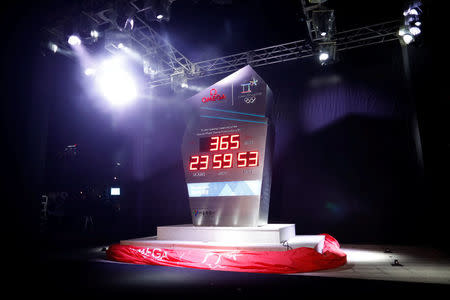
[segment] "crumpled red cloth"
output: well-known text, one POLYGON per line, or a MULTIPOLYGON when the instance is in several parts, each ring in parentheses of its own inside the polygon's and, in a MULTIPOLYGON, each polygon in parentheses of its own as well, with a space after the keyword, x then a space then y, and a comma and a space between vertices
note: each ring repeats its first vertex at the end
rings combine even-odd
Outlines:
POLYGON ((315 249, 304 247, 283 251, 257 251, 233 250, 189 249, 166 249, 150 247, 144 247, 116 244, 111 245, 107 251, 107 257, 111 260, 127 263, 168 266, 227 271, 263 273, 294 273, 309 272, 334 268, 341 266, 346 264, 347 260, 346 254, 341 250, 338 241, 328 234, 324 234, 325 238, 324 246, 322 254, 318 253, 315 249))

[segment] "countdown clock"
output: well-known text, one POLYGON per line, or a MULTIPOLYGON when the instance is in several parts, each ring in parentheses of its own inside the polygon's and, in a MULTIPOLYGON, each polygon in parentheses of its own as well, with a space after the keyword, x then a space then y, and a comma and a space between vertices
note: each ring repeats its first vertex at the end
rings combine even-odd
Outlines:
POLYGON ((272 138, 272 127, 270 121, 272 94, 269 87, 249 65, 229 76, 188 99, 188 103, 193 109, 183 138, 182 151, 185 175, 193 224, 197 226, 257 226, 267 224, 270 198, 272 138))

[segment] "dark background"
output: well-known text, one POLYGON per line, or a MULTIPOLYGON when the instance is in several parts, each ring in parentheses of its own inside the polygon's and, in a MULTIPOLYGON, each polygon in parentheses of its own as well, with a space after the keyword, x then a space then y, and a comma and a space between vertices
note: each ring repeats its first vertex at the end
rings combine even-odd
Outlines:
MULTIPOLYGON (((339 53, 337 64, 323 67, 313 58, 256 68, 275 93, 274 120, 276 130, 273 180, 269 222, 296 224, 297 234, 330 233, 342 243, 380 243, 432 245, 448 250, 443 240, 447 228, 449 147, 450 142, 447 123, 448 97, 445 93, 445 67, 437 49, 438 39, 433 36, 438 22, 436 1, 427 1, 422 43, 403 49, 397 41, 339 53), (416 130, 416 112, 420 131, 416 130)), ((153 91, 151 97, 120 113, 101 107, 89 93, 83 74, 74 60, 41 51, 39 29, 67 10, 67 2, 45 1, 39 4, 23 4, 3 9, 2 27, 8 32, 2 55, 3 76, 2 119, 3 147, 2 187, 8 241, 22 244, 24 236, 38 242, 47 238, 60 243, 87 238, 116 242, 120 239, 156 234, 156 226, 191 222, 180 152, 180 146, 187 116, 183 100, 196 93, 191 91, 175 94, 164 88, 153 91), (115 220, 110 209, 97 208, 92 231, 84 233, 78 213, 64 218, 62 226, 54 226, 43 237, 39 232, 39 196, 47 191, 69 190, 75 193, 82 187, 91 184, 102 186, 110 184, 115 161, 120 161, 121 210, 115 220), (78 144, 80 153, 75 161, 59 160, 58 155, 68 144, 78 144)), ((282 4, 252 1, 234 2, 232 6, 178 0, 173 4, 171 22, 163 24, 151 23, 193 62, 305 38, 305 30, 296 1, 286 1, 282 4)), ((403 1, 378 1, 373 9, 361 1, 329 1, 329 6, 336 9, 338 31, 402 17, 403 1)), ((190 84, 207 87, 225 76, 214 76, 195 81, 190 84)))

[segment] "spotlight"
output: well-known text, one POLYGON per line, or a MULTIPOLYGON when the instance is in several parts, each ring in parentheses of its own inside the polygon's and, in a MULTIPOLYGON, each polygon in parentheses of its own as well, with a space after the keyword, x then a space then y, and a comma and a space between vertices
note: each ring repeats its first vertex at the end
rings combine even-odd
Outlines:
POLYGON ((146 10, 145 13, 146 18, 151 21, 169 21, 170 19, 170 8, 172 4, 175 0, 149 0, 149 5, 151 9, 146 10))
POLYGON ((114 106, 123 106, 133 101, 137 96, 137 88, 134 79, 126 69, 121 61, 116 58, 111 59, 102 64, 97 77, 97 82, 101 92, 106 99, 114 106))
POLYGON ((68 43, 73 46, 76 46, 81 45, 81 39, 76 35, 71 35, 68 39, 68 43))
POLYGON ((411 43, 414 39, 414 38, 411 34, 407 33, 408 34, 405 34, 402 36, 403 42, 407 45, 411 43))
POLYGON ((325 52, 323 54, 322 52, 319 56, 319 60, 322 62, 326 61, 327 59, 328 61, 329 55, 329 54, 325 52))
POLYGON ((391 266, 396 267, 402 267, 403 265, 397 260, 399 259, 394 259, 394 261, 391 265, 391 266))
POLYGON ((411 15, 415 15, 417 16, 419 14, 417 10, 418 9, 412 8, 410 9, 408 9, 404 14, 404 16, 411 15))
POLYGON ((407 33, 406 28, 402 27, 399 29, 398 35, 401 36, 403 36, 407 33))
POLYGON ((49 47, 52 52, 55 53, 58 51, 58 47, 57 45, 53 43, 49 43, 49 47))
POLYGON ((421 33, 421 32, 420 28, 419 28, 415 26, 413 28, 412 26, 409 30, 410 33, 415 36, 421 33))
POLYGON ((97 39, 99 36, 99 32, 95 30, 91 30, 90 35, 92 38, 97 39))
POLYGON ((333 63, 335 59, 336 49, 336 43, 334 42, 323 42, 319 44, 318 52, 318 56, 319 60, 322 65, 328 64, 332 64, 333 63))

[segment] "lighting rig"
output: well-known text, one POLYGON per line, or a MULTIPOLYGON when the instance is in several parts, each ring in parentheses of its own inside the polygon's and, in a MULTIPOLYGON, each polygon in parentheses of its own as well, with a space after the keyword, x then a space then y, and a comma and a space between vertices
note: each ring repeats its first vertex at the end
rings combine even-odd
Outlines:
MULTIPOLYGON (((407 44, 409 34, 415 39, 420 30, 420 5, 414 4, 409 6, 404 15, 404 21, 394 20, 343 31, 337 31, 335 24, 335 11, 324 6, 325 0, 301 0, 309 35, 308 38, 231 55, 197 62, 192 62, 152 28, 149 23, 154 21, 159 22, 170 20, 170 7, 175 0, 147 1, 130 0, 132 1, 120 1, 123 5, 119 8, 110 6, 93 10, 83 10, 81 16, 90 24, 88 37, 79 36, 81 44, 90 43, 91 47, 98 45, 100 40, 104 41, 104 48, 112 53, 118 53, 128 49, 139 60, 146 78, 145 89, 149 89, 160 86, 169 85, 174 89, 186 88, 190 79, 234 72, 246 65, 255 67, 311 57, 316 57, 322 65, 332 63, 340 51, 368 46, 400 40, 403 44, 407 44)), ((67 45, 67 35, 62 26, 55 26, 44 30, 50 35, 48 46, 51 52, 71 55, 71 49, 67 45)))
POLYGON ((335 37, 336 33, 335 18, 335 13, 333 9, 328 9, 324 3, 328 0, 310 0, 307 4, 305 0, 301 0, 306 23, 309 35, 310 42, 315 53, 318 58, 319 62, 323 65, 331 63, 335 61, 336 49, 336 42, 335 37))
POLYGON ((408 4, 407 8, 403 11, 404 21, 400 27, 398 33, 402 45, 408 45, 411 43, 416 41, 419 37, 422 31, 422 12, 423 14, 422 3, 418 0, 408 4))

